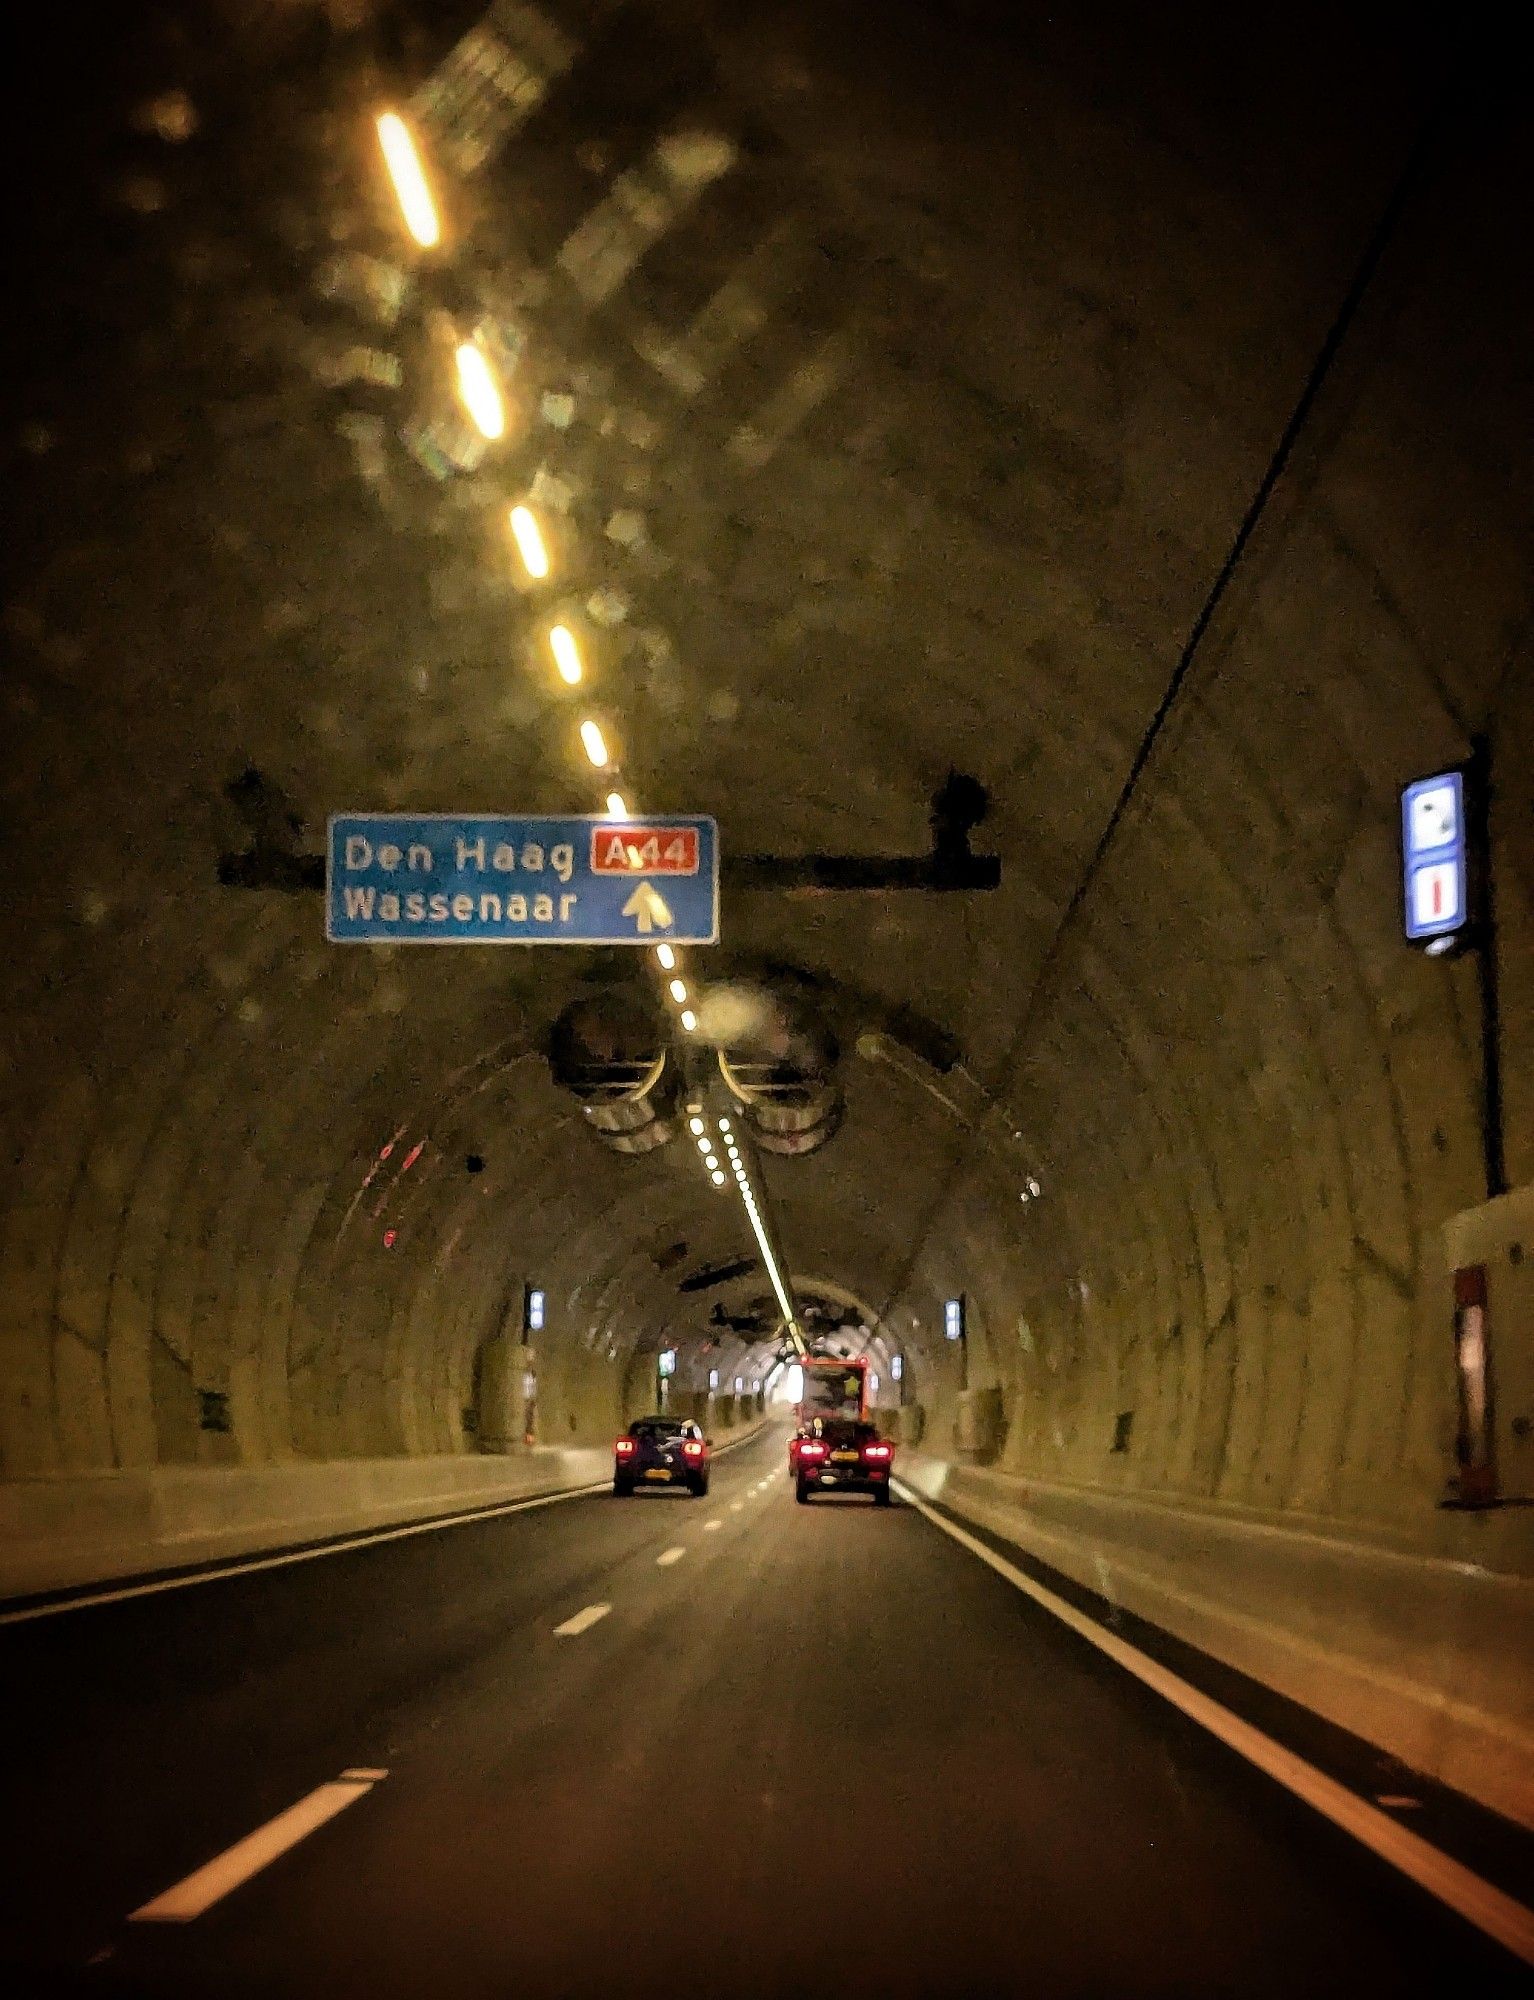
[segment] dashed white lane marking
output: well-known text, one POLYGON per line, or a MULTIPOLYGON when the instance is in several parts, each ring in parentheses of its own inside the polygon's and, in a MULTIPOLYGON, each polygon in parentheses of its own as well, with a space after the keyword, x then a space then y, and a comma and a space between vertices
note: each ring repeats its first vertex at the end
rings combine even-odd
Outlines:
POLYGON ((744 1506, 743 1500, 737 1500, 731 1503, 731 1511, 742 1511, 744 1506))
POLYGON ((716 1531, 720 1529, 722 1525, 722 1521, 720 1517, 714 1517, 705 1524, 705 1532, 710 1531, 716 1531))
POLYGON ((902 1482, 892 1482, 902 1500, 1034 1601, 1240 1755, 1524 1961, 1534 1966, 1534 1911, 1504 1893, 1126 1641, 1107 1630, 935 1510, 902 1482))
POLYGON ((681 1560, 687 1552, 684 1546, 677 1545, 670 1547, 661 1553, 656 1559, 657 1566, 670 1566, 681 1560))
POLYGON ((318 1545, 224 1564, 188 1575, 167 1577, 101 1590, 90 1590, 55 1602, 0 1611, 0 1626, 30 1621, 90 1607, 110 1604, 306 1562, 356 1550, 553 1505, 610 1490, 609 1480, 485 1507, 397 1527, 366 1532, 318 1545))
POLYGON ((554 1629, 554 1636, 572 1637, 581 1635, 607 1615, 612 1608, 610 1603, 601 1603, 587 1606, 554 1629))
MULTIPOLYGON (((285 1550, 199 1569, 193 1573, 98 1589, 89 1589, 45 1603, 0 1610, 0 1627, 22 1623, 312 1561, 365 1548, 553 1506, 611 1491, 609 1478, 598 1482, 465 1510, 389 1528, 369 1530, 310 1547, 285 1550)), ((756 1431, 719 1447, 716 1456, 735 1451, 750 1443, 756 1431)))
POLYGON ((194 1919, 372 1789, 376 1777, 347 1775, 337 1781, 323 1784, 172 1887, 131 1913, 130 1922, 186 1922, 194 1919))

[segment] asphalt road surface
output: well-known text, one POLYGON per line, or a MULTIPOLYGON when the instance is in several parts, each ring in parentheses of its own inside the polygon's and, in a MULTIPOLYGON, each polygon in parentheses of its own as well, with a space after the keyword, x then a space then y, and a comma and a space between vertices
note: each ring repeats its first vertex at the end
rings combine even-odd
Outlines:
POLYGON ((585 1497, 0 1630, 7 1778, 0 1898, 0 1962, 13 1995, 527 1996, 665 1992, 716 1995, 1312 1995, 1526 1990, 1527 1973, 1463 1923, 1166 1705, 905 1505, 884 1513, 858 1498, 795 1506, 777 1430, 717 1459, 710 1496, 585 1497), (276 1818, 276 1857, 235 1886, 243 1840, 276 1818))

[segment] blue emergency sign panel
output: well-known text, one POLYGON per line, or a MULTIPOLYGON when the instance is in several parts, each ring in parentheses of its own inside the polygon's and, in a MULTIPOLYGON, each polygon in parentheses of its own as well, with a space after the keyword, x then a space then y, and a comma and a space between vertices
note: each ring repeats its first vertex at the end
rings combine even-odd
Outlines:
POLYGON ((1406 786, 1402 794, 1403 916, 1406 939, 1417 944, 1454 936, 1468 923, 1468 840, 1465 819, 1465 785, 1463 771, 1454 769, 1420 779, 1406 786))
POLYGON ((710 944, 718 941, 718 839, 715 819, 695 816, 616 820, 610 817, 508 817, 465 814, 393 815, 362 813, 331 817, 327 852, 326 936, 333 942, 622 945, 710 944))

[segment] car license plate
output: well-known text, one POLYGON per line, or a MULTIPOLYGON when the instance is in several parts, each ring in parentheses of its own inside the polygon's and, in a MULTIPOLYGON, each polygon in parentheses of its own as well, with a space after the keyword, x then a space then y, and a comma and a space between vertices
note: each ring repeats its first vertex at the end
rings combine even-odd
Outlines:
POLYGON ((855 1451, 837 1451, 832 1454, 832 1461, 842 1463, 857 1462, 859 1454, 855 1451))
POLYGON ((655 1468, 648 1468, 644 1474, 645 1479, 667 1482, 671 1479, 671 1473, 669 1469, 655 1468))

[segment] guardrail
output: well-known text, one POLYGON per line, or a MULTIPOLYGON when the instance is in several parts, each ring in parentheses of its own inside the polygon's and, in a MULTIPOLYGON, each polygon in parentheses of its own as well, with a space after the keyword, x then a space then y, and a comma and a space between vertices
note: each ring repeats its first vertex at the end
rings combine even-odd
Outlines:
POLYGON ((1534 1827, 1534 1583, 1523 1557, 1525 1535, 1489 1532, 1479 1554, 1420 1553, 1271 1519, 1242 1518, 1156 1499, 1062 1487, 910 1453, 898 1469, 912 1488, 1116 1606, 1146 1620, 1526 1827, 1534 1827))
MULTIPOLYGON (((611 1479, 611 1449, 521 1447, 501 1455, 447 1455, 419 1458, 332 1460, 238 1467, 176 1466, 42 1477, 0 1484, 0 1600, 105 1583, 218 1560, 288 1549, 387 1527, 468 1514, 506 1501, 595 1487, 611 1479)), ((761 1418, 722 1439, 720 1453, 749 1441, 767 1422, 761 1418)))

